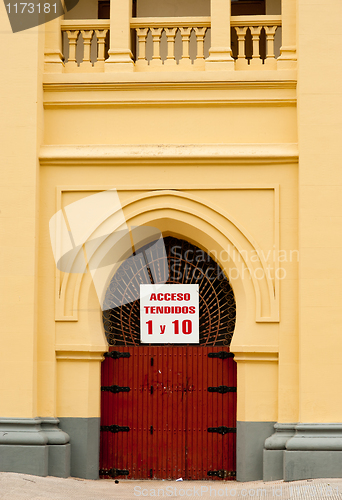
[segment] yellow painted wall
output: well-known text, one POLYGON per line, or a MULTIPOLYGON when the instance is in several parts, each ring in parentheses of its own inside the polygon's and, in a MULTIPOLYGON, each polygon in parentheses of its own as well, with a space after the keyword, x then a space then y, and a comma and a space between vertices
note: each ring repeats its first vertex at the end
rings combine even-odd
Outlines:
POLYGON ((341 28, 342 4, 333 0, 313 2, 298 1, 298 48, 300 60, 298 79, 298 114, 300 163, 299 176, 300 214, 299 240, 301 257, 299 298, 300 302, 300 422, 341 422, 342 397, 338 388, 342 373, 341 352, 341 327, 342 319, 341 300, 342 278, 340 257, 342 241, 342 212, 341 189, 342 184, 341 163, 342 159, 341 144, 341 123, 342 101, 341 89, 342 63, 340 55, 342 48, 341 28), (319 31, 319 37, 311 36, 319 31))
MULTIPOLYGON (((41 241, 46 241, 39 260, 47 272, 42 283, 42 308, 51 312, 41 319, 40 328, 43 332, 50 328, 53 296, 52 287, 55 272, 53 260, 46 231, 49 219, 55 212, 59 197, 63 206, 103 189, 118 188, 128 225, 149 224, 159 228, 162 232, 189 239, 211 253, 228 273, 232 263, 228 261, 227 249, 231 243, 218 229, 238 239, 249 248, 234 225, 236 223, 258 243, 266 255, 273 250, 278 218, 281 226, 280 240, 284 249, 297 248, 297 212, 296 197, 297 167, 295 163, 262 165, 237 165, 227 160, 220 165, 186 165, 184 160, 174 160, 171 164, 160 158, 156 166, 148 166, 149 160, 141 158, 143 165, 129 166, 127 160, 109 161, 107 165, 82 167, 82 160, 72 167, 67 159, 64 166, 53 166, 56 160, 43 160, 41 172, 41 201, 45 209, 41 213, 41 241), (278 200, 280 207, 279 214, 274 210, 278 200), (227 217, 235 223, 227 223, 227 217), (281 193, 278 199, 276 193, 281 193)), ((234 339, 239 378, 239 420, 277 420, 278 407, 285 420, 296 418, 297 407, 296 392, 277 398, 278 370, 284 385, 289 385, 289 377, 296 384, 297 369, 292 350, 293 343, 288 344, 288 337, 296 331, 295 300, 297 281, 297 261, 281 263, 291 279, 280 282, 280 290, 286 294, 280 305, 280 316, 285 323, 255 323, 255 292, 247 275, 244 283, 232 283, 237 299, 239 328, 234 339), (278 344, 280 340, 284 345, 283 364, 278 368, 277 358, 278 344)), ((105 346, 99 306, 89 277, 84 277, 78 301, 78 321, 59 321, 55 323, 58 364, 57 411, 59 416, 99 416, 99 392, 91 390, 90 376, 97 378, 92 371, 96 362, 82 359, 66 361, 72 351, 82 352, 87 351, 103 352, 105 346), (84 389, 75 395, 79 377, 84 377, 84 389)), ((71 315, 75 295, 72 284, 63 309, 67 315, 71 315)), ((42 391, 40 402, 45 409, 50 408, 48 399, 42 391)), ((265 300, 265 313, 270 312, 265 300)))
MULTIPOLYGON (((297 0, 298 18, 294 14, 295 1, 283 3, 283 46, 277 70, 175 72, 62 74, 62 63, 50 60, 49 73, 43 73, 45 26, 12 34, 3 4, 0 13, 0 34, 3 51, 1 87, 1 145, 2 159, 0 191, 1 250, 0 287, 1 298, 0 415, 6 417, 60 416, 65 417, 95 417, 100 415, 100 366, 106 346, 98 300, 91 279, 59 275, 53 259, 48 228, 49 220, 60 207, 101 190, 117 188, 128 225, 154 225, 164 233, 186 238, 212 254, 228 275, 235 266, 246 276, 232 283, 237 302, 237 324, 232 346, 238 366, 238 421, 318 422, 341 422, 342 404, 338 381, 341 377, 341 235, 341 89, 341 3, 336 0, 297 0), (246 262, 240 255, 257 250, 269 254, 265 264, 274 267, 273 248, 286 253, 280 264, 287 277, 276 280, 274 268, 268 280, 249 279, 260 263, 246 262), (298 89, 296 83, 294 34, 297 22, 298 89), (64 282, 66 293, 58 293, 64 282), (233 252, 229 261, 227 249, 233 252)), ((46 28, 50 57, 60 37, 57 20, 46 28)), ((280 5, 267 3, 271 15, 280 5)))
POLYGON ((39 369, 37 365, 37 295, 38 203, 39 169, 38 154, 42 136, 42 96, 42 71, 44 43, 44 29, 36 28, 13 34, 7 16, 4 3, 0 7, 0 34, 2 48, 2 65, 0 83, 0 113, 1 117, 0 130, 1 155, 0 184, 0 222, 1 226, 0 247, 1 346, 0 353, 0 415, 4 417, 33 417, 37 415, 37 373, 39 369))
MULTIPOLYGON (((90 276, 65 278, 55 267, 47 224, 58 209, 96 192, 117 187, 128 225, 154 225, 164 233, 186 238, 212 254, 227 274, 236 266, 245 277, 232 283, 237 302, 237 324, 232 346, 238 365, 238 421, 298 422, 299 399, 298 338, 298 255, 290 253, 298 249, 298 181, 297 141, 296 70, 244 71, 206 71, 194 73, 135 73, 57 74, 57 64, 43 75, 43 37, 37 36, 44 28, 7 36, 10 41, 6 63, 9 79, 3 82, 5 112, 9 119, 3 131, 5 158, 11 168, 3 169, 3 197, 5 209, 2 245, 4 312, 0 373, 6 383, 1 386, 0 414, 7 416, 95 417, 100 415, 100 370, 102 357, 107 348, 102 325, 100 306, 90 276), (270 279, 249 279, 261 261, 245 262, 241 255, 258 250, 267 256, 265 264, 271 266, 270 279), (286 274, 285 279, 276 279, 273 250, 286 252, 286 260, 280 263, 286 274), (21 74, 13 62, 19 57, 24 69, 21 74), (44 100, 44 117, 40 113, 42 96, 44 100)), ((47 31, 49 48, 60 36, 47 31)), ((10 30, 4 14, 4 30, 10 30)), ((46 29, 56 29, 57 21, 46 29)))

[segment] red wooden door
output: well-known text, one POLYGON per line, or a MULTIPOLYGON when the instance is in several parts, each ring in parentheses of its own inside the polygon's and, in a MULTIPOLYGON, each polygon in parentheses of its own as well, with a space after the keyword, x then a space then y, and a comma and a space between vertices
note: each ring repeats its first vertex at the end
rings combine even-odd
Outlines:
POLYGON ((100 477, 124 477, 132 479, 156 478, 161 479, 189 479, 234 478, 235 466, 236 391, 236 367, 232 357, 225 357, 230 350, 225 347, 154 347, 141 346, 137 347, 110 347, 113 357, 107 357, 102 366, 101 439, 100 477))

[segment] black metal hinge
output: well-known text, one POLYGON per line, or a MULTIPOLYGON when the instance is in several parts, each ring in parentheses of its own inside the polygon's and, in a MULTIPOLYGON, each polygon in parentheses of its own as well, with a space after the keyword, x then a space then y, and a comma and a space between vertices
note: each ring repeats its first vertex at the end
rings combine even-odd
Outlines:
POLYGON ((236 471, 217 470, 211 470, 207 472, 207 475, 212 477, 213 476, 221 478, 232 477, 236 477, 236 471))
POLYGON ((101 476, 105 475, 109 476, 113 478, 119 476, 129 475, 129 470, 119 469, 113 468, 109 470, 101 469, 99 471, 99 475, 101 476))
POLYGON ((106 431, 114 433, 123 432, 128 432, 130 431, 130 427, 126 426, 112 425, 108 426, 101 426, 100 430, 102 431, 106 431))
POLYGON ((212 427, 208 428, 208 432, 214 433, 218 433, 224 435, 227 433, 236 433, 236 429, 234 426, 234 428, 223 426, 219 426, 221 427, 212 427))
POLYGON ((234 354, 230 352, 222 351, 218 352, 212 352, 208 354, 208 357, 213 358, 218 358, 222 359, 233 358, 234 356, 234 354))
POLYGON ((124 352, 114 351, 110 351, 112 352, 107 352, 103 355, 106 357, 109 357, 113 359, 126 358, 128 358, 132 355, 128 352, 124 352))
POLYGON ((107 386, 109 387, 103 386, 101 387, 101 391, 105 391, 114 393, 125 392, 129 392, 130 390, 130 388, 128 387, 122 387, 115 385, 111 385, 113 386, 107 386))
POLYGON ((238 388, 234 387, 230 387, 221 385, 222 386, 216 387, 208 387, 208 392, 217 392, 222 394, 230 392, 236 392, 238 388))

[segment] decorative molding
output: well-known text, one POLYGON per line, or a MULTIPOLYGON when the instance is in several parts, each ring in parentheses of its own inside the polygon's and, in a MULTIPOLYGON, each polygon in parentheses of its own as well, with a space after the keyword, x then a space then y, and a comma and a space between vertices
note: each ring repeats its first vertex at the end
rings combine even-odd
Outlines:
POLYGON ((207 105, 216 106, 275 106, 296 106, 297 102, 296 99, 286 98, 262 99, 263 98, 247 99, 237 99, 232 97, 229 99, 168 99, 142 99, 137 97, 137 100, 126 100, 128 99, 117 100, 113 99, 109 100, 91 100, 87 98, 83 100, 68 100, 44 101, 44 108, 47 109, 77 107, 81 106, 83 108, 102 107, 106 108, 122 106, 147 107, 174 106, 184 107, 185 105, 190 106, 203 106, 207 105))
POLYGON ((295 426, 295 435, 286 442, 286 451, 342 451, 342 423, 300 423, 295 426))
MULTIPOLYGON (((205 223, 227 239, 237 251, 241 257, 250 273, 254 288, 256 301, 256 322, 279 322, 279 279, 274 278, 273 282, 267 274, 266 269, 266 263, 256 240, 250 235, 248 230, 239 223, 229 214, 213 204, 212 203, 204 202, 198 196, 182 193, 178 191, 167 190, 151 193, 147 193, 123 204, 124 209, 144 199, 149 198, 150 204, 149 208, 142 213, 150 212, 165 208, 162 204, 152 205, 152 198, 156 198, 164 196, 171 196, 175 198, 172 202, 168 201, 166 206, 175 212, 187 214, 205 223), (247 262, 243 253, 250 250, 255 251, 258 258, 257 263, 247 262), (200 206, 208 208, 215 214, 215 218, 204 216, 200 206), (196 208, 185 207, 178 205, 181 199, 194 203, 196 208), (262 303, 265 305, 265 301, 268 301, 269 309, 269 315, 261 315, 262 303), (256 273, 255 268, 260 268, 264 270, 264 277, 260 280, 256 278, 256 273), (265 283, 266 292, 263 295, 261 283, 265 283), (228 223, 232 226, 229 232, 226 225, 228 223), (221 225, 218 221, 217 216, 222 217, 221 225), (243 243, 239 240, 242 236, 243 243), (234 234, 237 230, 238 234, 234 234)), ((278 255, 279 247, 279 186, 271 186, 274 192, 274 246, 276 255, 278 255)), ((128 224, 133 218, 141 213, 138 209, 126 219, 128 224)), ((279 264, 275 261, 275 276, 279 264)), ((231 259, 235 262, 235 258, 231 259)))
MULTIPOLYGON (((198 196, 174 190, 151 190, 145 193, 136 195, 124 203, 122 207, 126 212, 126 221, 130 225, 136 216, 156 213, 166 207, 176 215, 183 217, 192 217, 203 222, 208 225, 208 230, 211 228, 229 241, 233 249, 237 249, 237 254, 242 256, 242 260, 251 277, 255 293, 256 305, 256 322, 279 322, 279 280, 276 273, 279 263, 275 261, 275 278, 268 276, 266 270, 266 263, 260 248, 249 232, 230 215, 213 204, 204 201, 198 196), (258 259, 252 262, 243 255, 251 250, 257 253, 258 259), (262 279, 256 279, 254 271, 257 267, 265 270, 262 279), (202 206, 211 211, 214 217, 203 216, 202 206), (139 203, 148 199, 149 203, 142 210, 139 203), (268 307, 267 315, 262 315, 262 305, 268 307)), ((56 270, 56 321, 78 321, 78 301, 83 275, 79 274, 72 284, 73 290, 66 293, 69 286, 69 279, 70 275, 65 273, 61 282, 61 272, 56 270), (74 311, 72 316, 65 316, 67 294, 72 298, 72 303, 68 306, 74 311)), ((247 189, 269 189, 274 191, 274 224, 273 233, 275 254, 278 255, 279 245, 279 185, 274 185, 261 187, 248 185, 247 189)), ((91 189, 70 186, 66 188, 59 186, 57 190, 57 211, 62 207, 62 195, 64 191, 69 191, 95 190, 99 191, 111 188, 108 186, 103 188, 92 186, 91 189)), ((69 354, 59 354, 57 359, 76 359, 69 354)), ((245 358, 250 360, 253 356, 245 353, 245 358)), ((237 188, 233 186, 226 186, 226 190, 237 188)), ((258 354, 254 360, 262 360, 258 354)), ((232 259, 235 263, 235 251, 232 259)), ((201 188, 208 190, 208 185, 201 188)), ((242 185, 237 189, 245 189, 242 185)), ((64 350, 69 351, 66 347, 64 350)))
POLYGON ((181 145, 138 145, 134 146, 126 145, 109 146, 105 145, 99 146, 64 145, 60 146, 41 146, 40 151, 40 166, 113 166, 117 164, 142 166, 149 165, 168 165, 173 166, 178 164, 195 165, 228 165, 245 164, 249 165, 298 163, 298 144, 292 144, 203 144, 181 145))
MULTIPOLYGON (((69 280, 70 274, 65 274, 63 279, 63 274, 56 266, 55 275, 55 321, 78 321, 78 302, 81 283, 83 276, 82 274, 75 275, 75 281, 73 297, 72 309, 73 315, 65 315, 66 295, 66 290, 69 280)), ((56 214, 62 209, 62 192, 57 186, 56 201, 56 214)))
POLYGON ((102 362, 104 359, 104 352, 103 347, 101 352, 91 351, 69 350, 61 350, 56 346, 56 359, 59 361, 88 361, 86 362, 93 361, 102 362))
POLYGON ((278 363, 278 356, 279 358, 278 352, 239 352, 234 348, 233 347, 232 352, 234 352, 234 360, 237 362, 274 362, 278 363))
MULTIPOLYGON (((74 81, 45 79, 44 87, 44 105, 45 109, 77 107, 109 107, 132 106, 136 107, 167 106, 235 106, 296 106, 297 101, 296 88, 296 80, 282 80, 272 79, 269 74, 264 80, 255 78, 249 81, 247 77, 229 81, 211 80, 200 78, 193 80, 183 77, 178 80, 174 75, 183 75, 180 67, 178 72, 174 72, 169 80, 140 78, 132 81, 84 81, 85 73, 80 81, 73 75, 74 81)), ((272 73, 264 69, 260 73, 272 73)), ((242 70, 237 73, 250 73, 242 70)), ((53 75, 57 77, 70 75, 53 75)), ((139 71, 138 75, 144 74, 139 71)))
POLYGON ((50 417, 41 418, 41 426, 43 431, 49 440, 47 444, 52 445, 63 445, 68 444, 70 440, 69 435, 58 427, 59 423, 59 419, 50 417))
MULTIPOLYGON (((72 91, 76 92, 101 91, 115 92, 122 91, 128 92, 133 91, 152 91, 156 90, 165 91, 176 91, 185 90, 190 91, 227 90, 231 91, 236 90, 296 90, 297 86, 297 82, 296 78, 285 79, 282 72, 281 79, 275 71, 270 72, 264 71, 260 72, 262 77, 259 81, 255 77, 255 72, 246 71, 242 80, 241 76, 242 72, 240 70, 235 78, 228 81, 224 78, 214 78, 205 72, 199 77, 188 72, 186 80, 183 73, 172 73, 172 78, 166 73, 135 73, 128 79, 126 74, 120 82, 119 75, 115 75, 116 79, 113 83, 113 77, 106 81, 105 74, 93 73, 95 74, 46 74, 44 77, 43 88, 45 92, 67 92, 72 91)), ((292 77, 296 74, 292 72, 292 77)))
POLYGON ((260 25, 263 26, 282 26, 282 15, 249 15, 245 16, 241 16, 231 16, 231 26, 236 27, 252 27, 260 25))
POLYGON ((47 417, 41 418, 37 417, 32 419, 28 418, 0 418, 0 445, 23 445, 34 446, 57 445, 66 445, 69 441, 69 435, 58 428, 59 420, 56 418, 47 417))
POLYGON ((189 28, 204 27, 210 27, 211 23, 211 16, 185 17, 181 17, 138 17, 132 18, 130 23, 130 27, 135 29, 138 28, 155 28, 178 28, 185 27, 189 28))
POLYGON ((274 425, 275 433, 265 440, 264 448, 267 450, 285 450, 286 444, 289 439, 293 437, 295 433, 296 423, 277 423, 274 425))
POLYGON ((48 437, 43 431, 41 427, 42 420, 39 418, 0 418, 0 445, 20 445, 43 446, 48 443, 48 437))
POLYGON ((73 30, 92 30, 99 29, 103 30, 106 29, 110 30, 110 20, 104 19, 86 19, 80 20, 66 19, 68 20, 62 19, 60 22, 60 24, 62 31, 73 30))
POLYGON ((274 428, 275 432, 265 440, 263 454, 263 481, 275 481, 284 479, 284 455, 286 447, 286 443, 292 438, 295 432, 296 423, 275 423, 274 428))

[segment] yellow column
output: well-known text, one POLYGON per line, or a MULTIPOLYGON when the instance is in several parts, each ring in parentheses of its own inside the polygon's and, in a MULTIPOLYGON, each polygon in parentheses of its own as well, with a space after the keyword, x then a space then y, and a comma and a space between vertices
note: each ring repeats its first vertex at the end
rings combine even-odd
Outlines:
POLYGON ((296 68, 297 61, 296 48, 296 20, 297 16, 296 7, 296 0, 282 0, 282 45, 280 51, 280 56, 277 60, 278 62, 278 69, 289 69, 296 68))
POLYGON ((1 104, 0 143, 2 162, 0 189, 1 204, 0 209, 1 234, 0 253, 1 341, 0 358, 0 414, 2 418, 33 418, 37 416, 37 275, 38 233, 38 178, 39 174, 38 153, 42 132, 42 69, 44 45, 41 27, 36 27, 13 34, 7 16, 4 5, 0 5, 0 36, 1 46, 6 47, 2 62, 6 77, 1 79, 0 90, 3 97, 1 104))
POLYGON ((134 66, 131 49, 130 25, 132 14, 132 0, 113 0, 110 4, 110 42, 109 57, 105 63, 105 71, 109 72, 124 71, 133 71, 134 66))
POLYGON ((230 25, 231 9, 230 0, 211 0, 211 47, 209 50, 209 58, 206 59, 206 64, 205 66, 206 70, 220 70, 225 69, 230 70, 234 70, 234 60, 232 56, 230 36, 230 25))
POLYGON ((342 377, 342 311, 341 304, 342 282, 342 196, 342 174, 341 125, 342 103, 341 87, 342 69, 341 60, 342 44, 341 29, 342 5, 335 0, 329 3, 329 8, 324 0, 309 3, 300 0, 298 22, 299 66, 298 93, 299 163, 299 191, 300 279, 299 296, 300 312, 299 316, 300 334, 300 422, 317 423, 340 423, 342 419, 342 395, 339 383, 342 377))
POLYGON ((45 72, 54 73, 62 73, 64 66, 62 48, 62 43, 61 22, 62 16, 45 23, 45 46, 44 69, 45 72))

